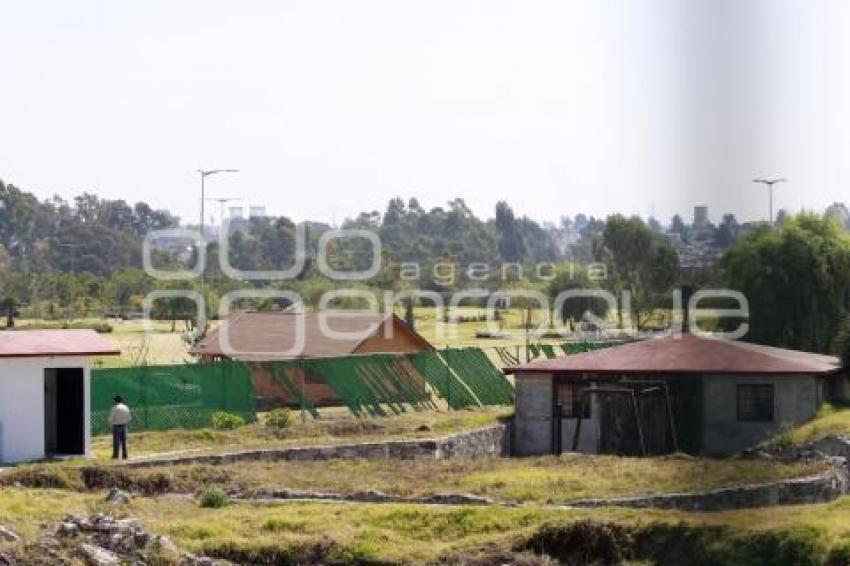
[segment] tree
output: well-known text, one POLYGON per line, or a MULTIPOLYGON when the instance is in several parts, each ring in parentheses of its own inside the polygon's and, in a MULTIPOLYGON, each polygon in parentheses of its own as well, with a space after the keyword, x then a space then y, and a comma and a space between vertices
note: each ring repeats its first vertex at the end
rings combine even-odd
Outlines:
MULTIPOLYGON (((574 290, 591 290, 600 288, 595 282, 591 281, 583 266, 576 264, 564 264, 558 271, 554 279, 550 281, 546 288, 547 293, 552 301, 553 309, 555 308, 555 300, 563 292, 574 290)), ((560 318, 562 324, 580 322, 590 314, 602 318, 607 314, 609 306, 608 302, 600 298, 584 297, 575 297, 563 302, 560 312, 552 313, 560 318)))
POLYGON ((518 262, 522 260, 525 254, 525 246, 521 235, 512 208, 504 201, 499 201, 496 206, 495 224, 498 237, 498 247, 501 257, 508 262, 518 262))
POLYGON ((845 203, 836 202, 826 208, 825 216, 834 220, 845 229, 850 230, 850 211, 845 203))
POLYGON ((842 318, 847 312, 850 299, 850 236, 832 220, 810 214, 788 216, 783 223, 774 228, 763 225, 737 242, 725 255, 721 264, 726 275, 728 286, 741 292, 748 298, 750 309, 750 328, 747 338, 755 342, 795 349, 823 352, 830 352, 842 318))
MULTIPOLYGON (((612 292, 622 297, 624 290, 630 294, 630 314, 635 325, 639 329, 644 328, 651 318, 654 310, 661 304, 661 297, 672 289, 678 279, 678 255, 664 236, 653 233, 639 217, 626 218, 621 215, 609 216, 601 238, 596 244, 595 253, 597 260, 607 263, 608 277, 604 284, 612 292)), ((624 323, 622 300, 618 315, 620 326, 624 323)))
POLYGON ((0 300, 0 307, 6 318, 5 328, 12 328, 16 325, 14 319, 17 313, 17 301, 15 297, 10 295, 7 295, 0 300))

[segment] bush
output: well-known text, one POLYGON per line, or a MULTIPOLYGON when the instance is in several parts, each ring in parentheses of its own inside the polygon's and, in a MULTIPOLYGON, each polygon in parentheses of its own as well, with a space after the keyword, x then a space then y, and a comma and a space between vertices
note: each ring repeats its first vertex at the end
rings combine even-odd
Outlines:
POLYGON ((289 427, 291 423, 291 410, 287 408, 276 408, 268 413, 266 420, 266 426, 275 429, 283 429, 289 427))
POLYGON ((198 501, 201 508, 221 508, 230 504, 230 499, 228 495, 221 487, 215 486, 211 486, 203 489, 198 496, 198 501))
POLYGON ((246 424, 245 419, 239 415, 222 411, 213 412, 211 419, 213 428, 217 430, 233 430, 241 427, 246 424))
POLYGON ((783 425, 771 439, 767 443, 767 448, 772 452, 781 452, 791 448, 794 444, 793 428, 787 425, 783 425))

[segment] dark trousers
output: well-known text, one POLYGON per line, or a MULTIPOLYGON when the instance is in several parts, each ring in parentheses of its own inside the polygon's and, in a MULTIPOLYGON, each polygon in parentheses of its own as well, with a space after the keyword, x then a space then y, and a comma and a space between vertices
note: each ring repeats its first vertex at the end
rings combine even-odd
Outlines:
POLYGON ((112 458, 116 460, 119 456, 119 447, 120 447, 123 460, 128 458, 127 443, 127 425, 113 425, 112 429, 113 441, 113 453, 112 458))

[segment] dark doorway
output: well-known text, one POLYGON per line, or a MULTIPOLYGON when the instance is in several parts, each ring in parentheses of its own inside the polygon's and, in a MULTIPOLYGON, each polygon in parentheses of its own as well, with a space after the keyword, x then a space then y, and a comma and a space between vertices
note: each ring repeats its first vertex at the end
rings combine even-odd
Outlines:
POLYGON ((45 452, 49 455, 57 454, 68 455, 85 455, 85 393, 83 368, 51 368, 45 370, 45 452))

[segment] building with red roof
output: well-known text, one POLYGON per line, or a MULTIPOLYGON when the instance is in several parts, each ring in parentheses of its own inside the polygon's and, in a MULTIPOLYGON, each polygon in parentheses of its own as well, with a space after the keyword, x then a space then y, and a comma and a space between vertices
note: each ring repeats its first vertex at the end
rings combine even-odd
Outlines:
POLYGON ((574 450, 593 453, 648 454, 666 453, 679 450, 695 454, 730 455, 772 436, 784 426, 795 426, 811 419, 825 399, 839 389, 846 379, 836 357, 725 340, 686 333, 641 341, 561 358, 536 361, 506 369, 516 377, 516 413, 514 431, 514 450, 519 454, 559 453, 574 450))
POLYGON ((92 356, 116 355, 121 352, 113 342, 90 330, 10 330, 0 332, 0 462, 7 463, 38 459, 59 455, 88 455, 90 451, 90 361, 92 356))

